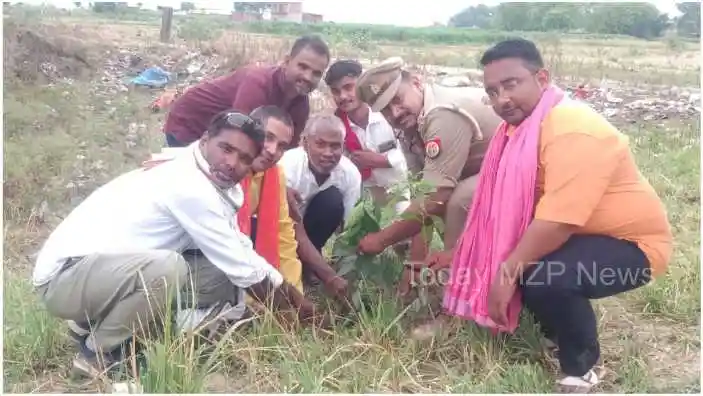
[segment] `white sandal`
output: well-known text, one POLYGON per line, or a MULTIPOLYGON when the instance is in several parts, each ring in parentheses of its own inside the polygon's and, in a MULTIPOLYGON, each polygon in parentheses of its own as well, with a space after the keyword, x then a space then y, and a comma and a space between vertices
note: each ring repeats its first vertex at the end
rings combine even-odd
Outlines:
POLYGON ((558 381, 558 385, 560 393, 587 393, 595 386, 601 382, 598 374, 593 368, 584 375, 580 377, 574 376, 567 376, 558 381))

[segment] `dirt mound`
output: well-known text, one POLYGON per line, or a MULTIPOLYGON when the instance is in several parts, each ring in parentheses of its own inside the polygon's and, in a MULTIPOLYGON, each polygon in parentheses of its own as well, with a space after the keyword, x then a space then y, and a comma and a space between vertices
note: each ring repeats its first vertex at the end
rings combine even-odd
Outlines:
POLYGON ((25 83, 46 83, 68 78, 75 79, 90 76, 95 71, 94 62, 88 49, 78 38, 34 26, 24 25, 6 20, 3 27, 4 39, 4 63, 3 68, 5 80, 17 79, 25 83))

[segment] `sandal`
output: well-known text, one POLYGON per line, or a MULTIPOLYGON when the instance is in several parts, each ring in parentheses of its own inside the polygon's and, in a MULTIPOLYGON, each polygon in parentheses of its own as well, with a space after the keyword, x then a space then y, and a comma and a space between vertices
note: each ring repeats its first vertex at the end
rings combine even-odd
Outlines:
POLYGON ((591 368, 585 375, 579 377, 577 376, 566 376, 559 380, 557 384, 559 393, 588 393, 592 388, 600 383, 602 375, 602 371, 599 375, 595 368, 591 368))

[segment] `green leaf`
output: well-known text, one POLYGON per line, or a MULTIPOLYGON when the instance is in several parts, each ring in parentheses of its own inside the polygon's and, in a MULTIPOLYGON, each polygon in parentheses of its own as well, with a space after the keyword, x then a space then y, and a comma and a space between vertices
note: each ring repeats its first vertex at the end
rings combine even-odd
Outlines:
POLYGON ((420 217, 417 213, 413 213, 406 211, 402 213, 401 213, 400 217, 405 220, 418 220, 419 222, 420 217))
POLYGON ((343 277, 356 269, 357 255, 351 255, 343 258, 339 261, 339 268, 337 272, 337 276, 343 277))
POLYGON ((421 229, 421 233, 424 240, 429 242, 432 238, 434 234, 434 228, 432 224, 431 223, 429 224, 424 224, 421 229))
POLYGON ((376 265, 376 261, 374 256, 366 255, 360 255, 356 257, 356 265, 358 269, 366 274, 374 270, 374 268, 376 265))
POLYGON ((352 297, 352 302, 357 308, 358 309, 364 310, 364 304, 363 297, 361 293, 361 289, 358 288, 353 292, 352 297))
POLYGON ((433 225, 436 230, 441 234, 444 234, 444 222, 442 218, 438 216, 434 215, 430 215, 433 221, 433 225))
POLYGON ((349 218, 347 222, 349 227, 357 223, 359 218, 363 215, 364 207, 364 200, 360 200, 354 207, 351 212, 349 218))
POLYGON ((332 251, 332 256, 337 257, 341 257, 345 258, 348 256, 356 255, 356 247, 348 245, 342 241, 338 241, 340 242, 334 244, 332 251))
POLYGON ((365 211, 363 216, 360 221, 361 225, 360 227, 363 231, 365 235, 372 232, 376 232, 380 230, 380 225, 379 221, 381 216, 376 217, 376 213, 374 212, 365 211))

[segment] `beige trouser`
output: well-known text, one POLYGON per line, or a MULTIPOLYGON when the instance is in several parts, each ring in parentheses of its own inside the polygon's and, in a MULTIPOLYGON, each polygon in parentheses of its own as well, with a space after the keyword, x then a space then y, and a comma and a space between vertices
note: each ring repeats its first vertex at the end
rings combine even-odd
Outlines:
POLYGON ((92 336, 87 345, 93 350, 112 351, 136 332, 143 333, 154 323, 159 323, 167 315, 165 311, 169 304, 175 307, 175 291, 180 289, 186 306, 194 308, 209 307, 215 304, 233 303, 237 295, 237 289, 222 272, 201 255, 183 254, 165 250, 150 250, 133 253, 96 254, 77 259, 64 267, 49 283, 38 287, 38 291, 50 314, 65 320, 90 324, 92 336))
POLYGON ((458 183, 448 201, 445 214, 444 227, 445 232, 444 239, 445 250, 452 249, 455 245, 465 226, 468 216, 468 214, 478 182, 478 175, 474 175, 461 181, 458 183))

